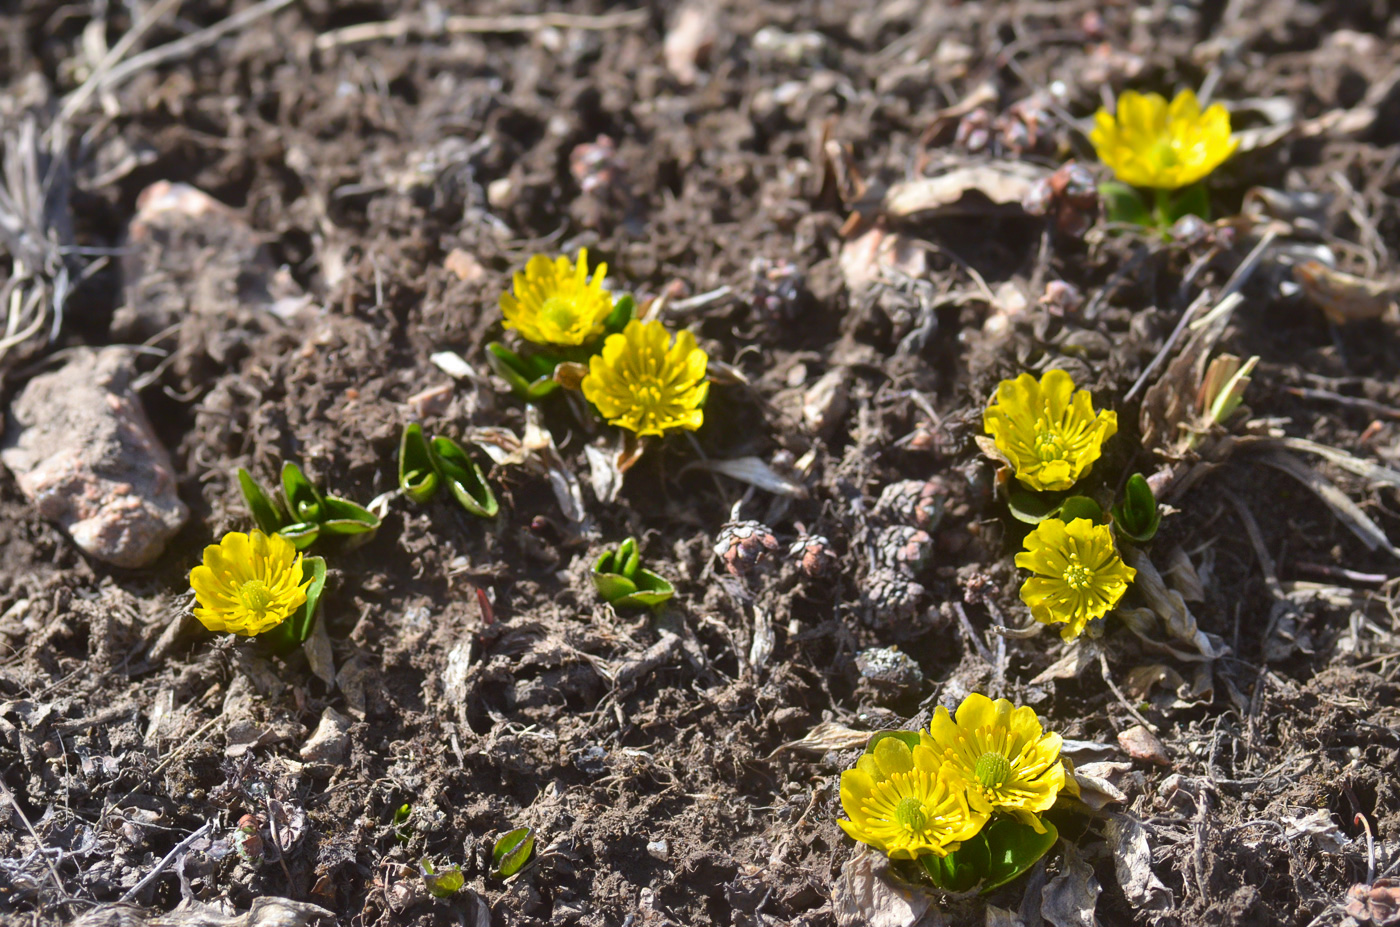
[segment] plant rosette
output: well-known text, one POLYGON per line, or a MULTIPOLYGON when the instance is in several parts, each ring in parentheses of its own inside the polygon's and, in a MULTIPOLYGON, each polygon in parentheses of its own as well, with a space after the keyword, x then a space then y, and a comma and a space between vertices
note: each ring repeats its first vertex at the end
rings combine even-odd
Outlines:
POLYGON ((671 583, 657 574, 640 566, 640 551, 634 538, 628 537, 616 550, 604 552, 596 562, 592 572, 593 582, 601 597, 614 607, 655 608, 670 599, 675 593, 671 583))
POLYGON ((300 550, 305 550, 322 537, 339 539, 346 549, 365 543, 372 538, 380 526, 380 518, 363 506, 332 494, 324 494, 313 485, 298 466, 288 461, 283 464, 280 477, 281 495, 266 491, 245 468, 238 471, 240 490, 255 522, 261 530, 269 534, 277 534, 289 540, 300 550))
POLYGON ((399 457, 399 488, 415 503, 422 504, 431 500, 444 485, 463 508, 477 517, 492 518, 499 512, 499 504, 481 469, 460 444, 445 436, 436 436, 429 440, 416 422, 405 427, 401 437, 399 457))

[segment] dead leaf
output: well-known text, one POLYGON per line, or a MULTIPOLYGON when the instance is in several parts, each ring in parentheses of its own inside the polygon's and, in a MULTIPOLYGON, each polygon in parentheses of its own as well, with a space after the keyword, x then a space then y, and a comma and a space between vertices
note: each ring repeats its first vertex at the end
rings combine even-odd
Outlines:
POLYGON ((796 751, 816 756, 820 756, 832 750, 844 750, 864 746, 871 736, 871 732, 853 729, 837 722, 823 721, 817 725, 801 739, 782 744, 768 756, 771 758, 787 751, 796 751))
POLYGON ((798 497, 806 497, 806 488, 779 474, 760 458, 748 456, 725 460, 696 460, 682 469, 682 473, 695 469, 702 469, 720 474, 778 495, 798 497))
POLYGON ((1346 913, 1362 924, 1372 924, 1376 927, 1390 927, 1400 923, 1400 879, 1382 878, 1370 885, 1357 883, 1347 890, 1346 913))
POLYGON ((1022 201, 1035 183, 1048 175, 1048 171, 1025 162, 1015 161, 999 161, 956 168, 937 177, 923 177, 893 184, 886 192, 881 204, 881 214, 895 218, 924 217, 935 215, 981 215, 990 211, 985 203, 963 202, 966 195, 972 192, 996 207, 1013 207, 1018 210, 1022 201))
POLYGON ((1181 688, 1185 683, 1184 678, 1173 667, 1160 663, 1134 667, 1129 670, 1124 686, 1126 693, 1133 699, 1139 701, 1144 700, 1150 695, 1153 688, 1160 686, 1174 692, 1181 688))
POLYGON ((1400 289, 1394 282, 1369 280, 1333 269, 1317 260, 1309 260, 1294 267, 1294 276, 1305 294, 1322 309, 1330 321, 1339 325, 1362 320, 1378 318, 1394 305, 1400 289))
POLYGON ((334 660, 330 640, 325 627, 325 615, 320 615, 314 623, 309 637, 302 645, 313 674, 330 688, 335 688, 335 673, 334 660))
POLYGON ((1161 766, 1170 766, 1170 760, 1162 741, 1143 725, 1134 725, 1119 733, 1117 738, 1119 743, 1128 754, 1135 759, 1161 766))
POLYGON ((603 504, 610 504, 615 501, 623 485, 623 475, 617 463, 618 456, 616 452, 586 444, 584 449, 586 458, 590 466, 589 482, 596 498, 603 504))
POLYGON ((1383 550, 1400 560, 1400 550, 1393 546, 1383 530, 1354 502, 1341 490, 1319 473, 1294 456, 1281 450, 1258 456, 1261 461, 1293 477, 1309 489, 1330 508, 1336 518, 1371 550, 1383 550))
POLYGON ((681 8, 663 40, 663 57, 668 69, 680 84, 689 86, 695 83, 699 76, 699 67, 708 56, 718 36, 716 12, 708 3, 691 3, 681 8))
POLYGON ((861 845, 855 855, 845 864, 833 887, 832 904, 840 927, 948 927, 949 923, 935 903, 932 894, 909 887, 896 886, 884 877, 888 867, 888 858, 861 845))
POLYGON ((1113 853, 1116 878, 1132 909, 1151 911, 1165 911, 1174 908, 1174 895, 1151 870, 1151 852, 1145 828, 1135 819, 1127 815, 1113 813, 1105 825, 1105 835, 1113 853))
POLYGON ((1111 804, 1122 804, 1127 802, 1127 795, 1108 778, 1133 770, 1131 763, 1108 762, 1087 763, 1074 769, 1074 776, 1081 792, 1081 800, 1096 812, 1111 804))
POLYGON ((1041 908, 1043 918, 1055 927, 1096 927, 1094 912, 1101 889, 1092 867, 1082 859, 1076 846, 1072 842, 1062 841, 1064 852, 1061 872, 1042 889, 1041 908))
POLYGON ((843 244, 840 254, 839 263, 848 289, 858 293, 884 278, 886 268, 892 268, 899 273, 915 278, 922 278, 927 272, 926 250, 912 237, 888 229, 877 222, 843 244))

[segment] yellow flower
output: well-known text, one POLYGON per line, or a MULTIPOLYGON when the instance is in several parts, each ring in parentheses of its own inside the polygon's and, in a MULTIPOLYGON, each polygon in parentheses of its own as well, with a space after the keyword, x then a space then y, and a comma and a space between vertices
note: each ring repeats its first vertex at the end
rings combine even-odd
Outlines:
POLYGON ((945 856, 976 835, 989 818, 987 814, 970 808, 967 793, 958 779, 941 772, 942 759, 922 734, 920 745, 912 749, 895 735, 882 738, 871 753, 863 754, 855 768, 842 773, 840 791, 842 806, 850 819, 837 822, 852 838, 870 845, 896 859, 914 859, 927 854, 945 856))
POLYGON ((516 330, 526 339, 537 344, 571 346, 584 344, 602 333, 605 321, 614 309, 612 295, 601 287, 608 267, 605 263, 598 265, 590 281, 588 277, 586 249, 580 249, 576 265, 561 255, 552 262, 543 255, 535 255, 529 260, 523 273, 518 272, 513 275, 513 292, 503 293, 498 300, 506 328, 516 330))
POLYGON ((1053 806, 1060 790, 1065 786, 1065 770, 1060 760, 1062 738, 1057 734, 1044 732, 1031 707, 1015 707, 1005 699, 992 700, 975 692, 966 697, 956 711, 956 722, 945 707, 939 706, 930 724, 929 743, 947 775, 952 772, 965 783, 969 803, 974 812, 1011 814, 1040 833, 1046 832, 1037 815, 1053 806))
POLYGON ((1028 372, 999 384, 995 402, 984 412, 984 429, 994 440, 997 448, 1014 466, 1017 479, 1032 490, 1043 491, 1067 490, 1088 473, 1100 455, 1103 442, 1117 431, 1116 412, 1104 410, 1095 415, 1090 394, 1087 390, 1075 391, 1073 381, 1065 371, 1055 369, 1046 372, 1039 382, 1028 372))
POLYGON ((190 581, 199 605, 194 610, 195 617, 210 630, 252 637, 285 622, 305 601, 310 577, 303 583, 303 560, 292 543, 279 535, 268 536, 255 529, 251 533, 230 532, 217 544, 204 547, 203 564, 191 570, 190 581))
POLYGON ((1080 635, 1088 621, 1101 617, 1115 607, 1136 575, 1136 570, 1124 564, 1115 550, 1111 527, 1097 524, 1086 518, 1080 518, 1067 523, 1059 519, 1044 519, 1025 539, 1026 550, 1015 557, 1016 566, 1038 574, 1027 579, 1020 590, 1020 597, 1030 608, 1034 619, 1046 624, 1065 623, 1060 633, 1063 639, 1070 640, 1080 635))
POLYGON ((597 407, 607 421, 642 435, 660 435, 671 429, 697 430, 703 422, 702 405, 709 390, 705 380, 708 358, 689 331, 681 331, 673 342, 661 322, 643 322, 633 319, 622 332, 608 336, 601 352, 589 359, 589 371, 580 384, 584 396, 597 407))
POLYGON ((1090 134, 1090 139, 1099 157, 1122 182, 1135 186, 1162 189, 1175 189, 1193 184, 1210 174, 1235 151, 1240 141, 1231 136, 1229 114, 1220 103, 1213 104, 1202 113, 1195 93, 1188 89, 1180 92, 1169 104, 1162 96, 1152 93, 1144 95, 1128 90, 1119 97, 1116 116, 1101 108, 1095 115, 1095 127, 1090 134))

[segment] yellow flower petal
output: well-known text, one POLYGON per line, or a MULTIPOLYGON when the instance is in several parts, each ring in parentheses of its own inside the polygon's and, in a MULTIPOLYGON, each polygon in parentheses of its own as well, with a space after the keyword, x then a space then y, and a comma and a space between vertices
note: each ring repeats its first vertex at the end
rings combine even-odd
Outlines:
POLYGON ((1067 640, 1077 637, 1089 621, 1103 616, 1116 606, 1137 572, 1122 562, 1115 549, 1111 527, 1080 518, 1067 524, 1059 519, 1044 520, 1025 539, 1025 551, 1016 555, 1016 566, 1036 573, 1022 584, 1020 595, 1036 620, 1048 624, 1064 624, 1060 635, 1067 640))
POLYGON ((1203 114, 1194 91, 1182 90, 1170 103, 1158 94, 1140 94, 1128 90, 1119 97, 1116 115, 1101 109, 1096 113, 1090 139, 1099 157, 1122 182, 1136 186, 1164 189, 1177 189, 1200 181, 1222 164, 1237 149, 1238 141, 1231 136, 1228 112, 1219 103, 1211 105, 1203 114))
POLYGON ((608 422, 644 435, 660 435, 672 429, 696 430, 703 422, 703 404, 709 391, 705 378, 709 359, 690 332, 682 331, 673 341, 661 322, 643 322, 633 319, 622 332, 607 338, 600 353, 589 359, 589 371, 581 383, 582 392, 608 422))
POLYGON ((1090 472, 1093 464, 1100 456, 1103 442, 1117 432, 1116 413, 1105 410, 1095 414, 1090 394, 1083 390, 1075 391, 1072 379, 1063 370, 1049 370, 1038 383, 1032 375, 1024 373, 1013 380, 1002 381, 997 388, 996 401, 984 411, 984 429, 993 439, 1000 453, 1012 463, 1018 480, 1028 488, 1038 491, 1059 491, 1068 489, 1090 472))
POLYGON ((203 563, 191 570, 190 581, 198 604, 194 611, 195 617, 211 630, 250 636, 262 633, 282 623, 305 602, 310 579, 304 577, 302 558, 291 543, 279 535, 268 536, 256 530, 249 534, 230 532, 216 545, 208 545, 203 551, 203 563))
POLYGON ((500 294, 499 301, 505 328, 517 330, 524 339, 540 344, 563 346, 581 345, 603 334, 604 324, 614 307, 612 296, 602 286, 608 265, 600 262, 589 279, 586 248, 581 249, 576 263, 561 255, 552 261, 544 255, 531 256, 523 272, 514 273, 512 292, 500 294))

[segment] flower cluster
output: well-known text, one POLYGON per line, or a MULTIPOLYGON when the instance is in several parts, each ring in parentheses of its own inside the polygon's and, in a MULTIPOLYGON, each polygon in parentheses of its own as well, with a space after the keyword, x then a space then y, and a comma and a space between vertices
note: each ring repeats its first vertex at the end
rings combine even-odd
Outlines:
POLYGON ((586 249, 581 249, 576 264, 563 255, 552 260, 540 255, 531 258, 523 272, 514 274, 513 289, 499 298, 505 326, 535 344, 565 352, 557 356, 546 352, 525 360, 496 345, 492 355, 513 365, 520 379, 509 377, 530 399, 541 398, 561 379, 553 369, 566 359, 587 368, 576 384, 607 422, 642 436, 661 435, 674 430, 695 430, 703 423, 703 408, 708 392, 708 357, 691 333, 684 330, 674 337, 661 322, 632 319, 630 296, 614 302, 612 295, 601 287, 607 266, 601 263, 589 279, 586 249), (552 374, 554 382, 541 382, 552 374))
POLYGON ((1172 190, 1193 184, 1205 178, 1233 154, 1239 143, 1231 134, 1229 114, 1219 102, 1202 111, 1195 93, 1188 89, 1182 91, 1169 103, 1160 95, 1153 93, 1143 95, 1130 90, 1120 95, 1114 115, 1101 108, 1097 113, 1090 139, 1099 157, 1123 183, 1146 188, 1172 190))
POLYGON ((918 859, 926 856, 945 857, 979 834, 997 816, 1011 818, 1043 834, 1046 828, 1039 815, 1052 807, 1066 782, 1066 772, 1060 758, 1061 736, 1044 731, 1033 710, 973 692, 962 703, 953 717, 944 706, 938 709, 927 732, 895 732, 879 738, 853 768, 841 774, 840 799, 849 819, 837 822, 850 835, 895 859, 918 859))

